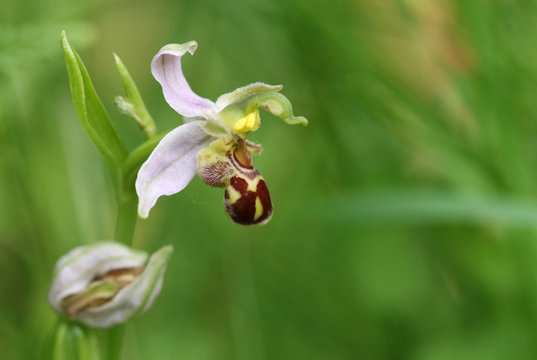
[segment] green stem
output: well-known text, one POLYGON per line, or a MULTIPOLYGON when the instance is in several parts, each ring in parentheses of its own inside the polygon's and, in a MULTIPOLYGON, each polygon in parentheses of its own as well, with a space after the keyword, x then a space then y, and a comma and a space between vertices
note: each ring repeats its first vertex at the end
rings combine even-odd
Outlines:
POLYGON ((124 336, 126 325, 118 325, 108 330, 107 341, 107 355, 106 360, 119 360, 121 356, 122 349, 124 336))
POLYGON ((137 199, 134 195, 129 197, 118 200, 118 207, 116 227, 115 238, 118 241, 126 245, 130 246, 132 242, 137 219, 137 199))
MULTIPOLYGON (((115 238, 118 241, 129 246, 132 244, 138 214, 137 213, 137 200, 136 196, 130 196, 124 197, 118 196, 118 207, 116 227, 115 238)), ((118 325, 107 332, 107 360, 119 360, 121 356, 121 352, 122 348, 125 329, 125 325, 118 325)))
POLYGON ((76 341, 78 346, 78 360, 101 360, 101 355, 97 335, 94 329, 79 326, 74 328, 74 333, 76 337, 76 341))

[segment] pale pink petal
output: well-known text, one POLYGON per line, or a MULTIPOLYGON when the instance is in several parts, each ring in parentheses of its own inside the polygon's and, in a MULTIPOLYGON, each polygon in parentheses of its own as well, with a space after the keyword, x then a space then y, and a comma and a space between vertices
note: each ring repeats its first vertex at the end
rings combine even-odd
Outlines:
POLYGON ((193 55, 197 47, 197 43, 194 40, 184 44, 169 44, 163 47, 154 57, 151 64, 151 71, 156 80, 162 85, 164 97, 170 106, 181 115, 187 117, 195 117, 200 116, 204 118, 216 112, 215 104, 210 100, 199 96, 192 91, 183 74, 181 64, 181 57, 187 52, 193 55))
POLYGON ((182 125, 168 133, 160 142, 140 169, 136 182, 136 190, 139 198, 138 213, 142 218, 146 218, 159 197, 163 195, 171 195, 179 192, 189 183, 196 174, 197 156, 199 151, 209 145, 213 139, 200 127, 206 121, 194 121, 182 125))

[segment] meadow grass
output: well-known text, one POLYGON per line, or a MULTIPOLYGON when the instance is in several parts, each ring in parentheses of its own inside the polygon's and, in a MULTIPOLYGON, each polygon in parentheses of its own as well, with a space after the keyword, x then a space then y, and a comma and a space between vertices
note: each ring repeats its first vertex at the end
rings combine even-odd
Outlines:
POLYGON ((197 179, 181 194, 160 200, 148 220, 138 222, 134 245, 152 251, 168 243, 175 247, 161 296, 150 311, 127 326, 124 359, 529 359, 537 357, 537 180, 537 45, 537 3, 530 1, 372 1, 250 0, 245 2, 199 1, 93 1, 80 5, 64 0, 7 2, 0 13, 0 293, 0 348, 5 359, 35 359, 56 320, 45 299, 56 259, 74 246, 114 237, 115 205, 111 178, 76 118, 59 43, 60 30, 66 30, 85 62, 102 99, 130 150, 144 139, 134 122, 114 109, 113 98, 123 92, 111 52, 118 53, 134 78, 159 129, 173 128, 183 121, 165 102, 148 69, 151 58, 164 43, 198 40, 196 55, 182 62, 190 84, 198 94, 210 98, 255 81, 285 85, 283 93, 293 100, 295 113, 311 120, 308 128, 289 127, 268 113, 262 113, 262 127, 251 139, 263 143, 264 153, 254 161, 270 187, 275 209, 273 220, 263 228, 242 228, 230 222, 223 211, 221 190, 206 187, 197 179))

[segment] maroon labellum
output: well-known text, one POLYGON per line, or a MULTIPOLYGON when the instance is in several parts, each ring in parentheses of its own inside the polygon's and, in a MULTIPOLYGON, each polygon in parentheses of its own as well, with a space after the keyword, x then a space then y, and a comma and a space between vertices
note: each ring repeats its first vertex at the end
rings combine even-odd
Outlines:
POLYGON ((268 189, 262 176, 252 165, 252 159, 251 152, 261 152, 261 146, 239 139, 236 144, 230 143, 230 148, 225 154, 217 155, 213 152, 208 152, 198 156, 198 174, 205 183, 213 187, 225 187, 224 206, 229 216, 234 222, 244 225, 261 225, 269 221, 272 215, 273 207, 268 189))
POLYGON ((229 216, 235 222, 244 225, 261 225, 269 221, 272 215, 273 208, 270 196, 269 191, 264 180, 255 168, 256 180, 253 181, 247 177, 237 175, 232 177, 229 186, 225 189, 224 205, 229 216), (250 184, 255 184, 255 190, 251 190, 252 188, 250 184))
POLYGON ((251 156, 243 140, 239 140, 236 147, 228 155, 229 161, 235 170, 225 191, 224 201, 224 205, 229 216, 235 222, 244 225, 261 225, 269 221, 272 215, 273 207, 269 191, 263 178, 259 172, 252 165, 251 156))

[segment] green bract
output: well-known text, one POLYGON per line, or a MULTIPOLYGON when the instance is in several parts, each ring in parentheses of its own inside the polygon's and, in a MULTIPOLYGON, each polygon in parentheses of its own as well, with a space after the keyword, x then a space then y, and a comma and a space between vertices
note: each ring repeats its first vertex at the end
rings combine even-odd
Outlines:
POLYGON ((61 43, 68 72, 73 101, 78 115, 84 129, 97 148, 111 172, 116 185, 120 183, 122 178, 121 174, 122 164, 128 153, 108 115, 108 114, 96 92, 88 73, 82 61, 74 49, 72 49, 67 40, 65 32, 62 32, 61 39, 61 43))
POLYGON ((117 68, 122 80, 127 98, 118 95, 115 100, 116 104, 122 112, 133 117, 137 122, 148 138, 156 137, 156 127, 154 122, 146 107, 134 81, 130 75, 127 69, 119 57, 115 53, 114 56, 117 68))

